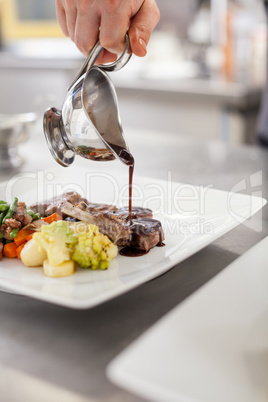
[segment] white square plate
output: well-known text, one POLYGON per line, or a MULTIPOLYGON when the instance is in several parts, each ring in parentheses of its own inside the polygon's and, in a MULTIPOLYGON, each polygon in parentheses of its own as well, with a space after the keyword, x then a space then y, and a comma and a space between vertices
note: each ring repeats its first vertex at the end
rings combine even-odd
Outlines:
POLYGON ((108 367, 108 377, 117 384, 151 401, 188 402, 239 402, 268 402, 268 237, 267 237, 239 258, 207 284, 164 317, 117 357, 108 367))
MULTIPOLYGON (((154 217, 162 222, 165 234, 165 247, 155 248, 146 255, 135 258, 124 257, 119 255, 112 261, 108 270, 104 271, 78 270, 75 275, 65 278, 50 278, 43 276, 41 268, 27 268, 17 259, 3 259, 0 263, 0 286, 5 289, 49 302, 75 308, 90 308, 104 302, 164 273, 175 265, 201 249, 257 212, 267 202, 261 198, 254 197, 172 182, 171 180, 163 181, 148 178, 134 177, 133 200, 133 205, 152 208, 154 212, 154 217)), ((128 180, 127 169, 124 177, 115 177, 101 169, 88 171, 74 166, 67 169, 54 168, 36 173, 23 174, 15 177, 7 183, 3 183, 0 187, 0 199, 11 200, 13 196, 18 196, 20 201, 24 201, 29 205, 34 202, 44 200, 71 190, 77 191, 91 201, 113 203, 118 206, 127 205, 128 199, 128 180)))

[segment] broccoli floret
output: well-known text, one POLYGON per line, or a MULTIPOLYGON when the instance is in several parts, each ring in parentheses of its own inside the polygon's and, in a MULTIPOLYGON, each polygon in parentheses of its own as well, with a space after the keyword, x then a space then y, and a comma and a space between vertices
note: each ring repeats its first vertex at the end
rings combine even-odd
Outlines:
POLYGON ((34 239, 40 246, 43 249, 47 252, 47 256, 48 260, 51 265, 56 266, 66 261, 71 260, 71 255, 74 247, 78 240, 73 234, 73 231, 69 227, 67 222, 63 221, 52 222, 50 225, 43 225, 40 232, 34 234, 34 239))
POLYGON ((77 234, 78 243, 75 245, 73 254, 72 259, 78 263, 82 268, 90 268, 94 270, 99 268, 103 270, 108 268, 111 260, 116 257, 118 251, 117 246, 112 243, 107 236, 100 233, 98 227, 94 225, 88 225, 87 231, 83 233, 77 234))

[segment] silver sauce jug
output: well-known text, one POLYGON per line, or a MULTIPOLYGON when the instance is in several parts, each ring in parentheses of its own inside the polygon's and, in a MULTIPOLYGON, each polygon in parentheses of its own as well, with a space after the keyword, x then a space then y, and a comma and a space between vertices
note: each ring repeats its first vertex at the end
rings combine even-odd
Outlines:
POLYGON ((128 147, 125 140, 119 114, 118 103, 115 89, 109 77, 105 71, 118 71, 129 61, 131 54, 129 51, 129 39, 126 34, 126 46, 124 51, 118 59, 112 64, 106 65, 93 66, 95 61, 103 48, 98 41, 90 53, 77 77, 70 86, 61 111, 53 107, 49 109, 45 112, 43 121, 44 131, 49 148, 55 160, 60 164, 65 167, 69 166, 74 160, 76 154, 88 159, 96 161, 107 161, 119 158, 123 163, 130 164, 131 155, 128 151, 128 147))

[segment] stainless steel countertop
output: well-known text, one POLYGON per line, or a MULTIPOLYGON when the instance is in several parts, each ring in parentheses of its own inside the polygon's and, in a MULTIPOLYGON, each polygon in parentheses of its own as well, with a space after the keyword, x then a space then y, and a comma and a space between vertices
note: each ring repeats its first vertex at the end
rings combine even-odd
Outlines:
MULTIPOLYGON (((34 300, 20 295, 0 293, 0 393, 2 401, 35 401, 52 400, 126 402, 137 402, 142 400, 112 385, 105 376, 105 369, 110 360, 114 357, 162 316, 222 270, 239 256, 262 239, 268 234, 268 205, 252 218, 252 223, 262 223, 262 230, 258 232, 241 225, 163 275, 123 295, 90 310, 75 311, 34 300)), ((262 192, 263 198, 268 198, 268 151, 254 146, 230 147, 223 143, 213 142, 190 141, 185 137, 145 132, 137 132, 124 128, 131 149, 136 159, 136 174, 165 179, 170 171, 172 180, 199 185, 211 185, 216 188, 229 190, 241 180, 245 180, 245 193, 249 194, 256 190, 250 187, 250 176, 255 173, 261 171, 263 184, 257 190, 262 192)), ((26 146, 23 151, 29 162, 21 169, 26 172, 35 171, 53 164, 40 129, 39 133, 26 146)), ((0 173, 1 180, 10 178, 13 173, 0 173)), ((76 159, 78 164, 85 166, 86 161, 76 159)), ((117 175, 117 170, 111 166, 110 171, 117 175)))

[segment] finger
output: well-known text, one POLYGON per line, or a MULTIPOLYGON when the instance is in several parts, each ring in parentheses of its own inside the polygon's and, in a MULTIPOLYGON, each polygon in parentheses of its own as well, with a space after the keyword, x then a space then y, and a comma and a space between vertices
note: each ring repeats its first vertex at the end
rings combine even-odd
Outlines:
POLYGON ((158 8, 154 0, 145 0, 143 4, 138 12, 132 19, 130 27, 128 33, 130 40, 131 48, 133 52, 136 56, 142 57, 146 55, 147 51, 147 45, 149 41, 150 36, 153 30, 159 21, 160 17, 160 13, 158 8))
POLYGON ((77 10, 76 5, 74 0, 65 0, 65 5, 66 23, 67 27, 70 38, 74 41, 75 37, 75 31, 77 15, 77 10))
POLYGON ((98 64, 102 64, 114 62, 117 58, 117 54, 114 54, 110 52, 105 49, 103 49, 103 50, 97 59, 95 64, 98 65, 98 64))
POLYGON ((93 47, 97 41, 99 37, 100 16, 98 14, 94 13, 82 12, 84 11, 78 8, 76 20, 75 32, 74 37, 74 41, 79 50, 87 57, 90 51, 93 47))
POLYGON ((68 37, 69 36, 68 27, 67 29, 66 15, 65 11, 60 0, 56 0, 56 12, 58 21, 62 31, 64 35, 68 37))
POLYGON ((112 12, 109 12, 109 9, 106 8, 103 12, 101 16, 101 21, 100 42, 103 47, 110 52, 115 54, 119 54, 123 52, 125 48, 125 36, 128 29, 130 17, 128 8, 124 7, 124 2, 120 7, 112 12))

